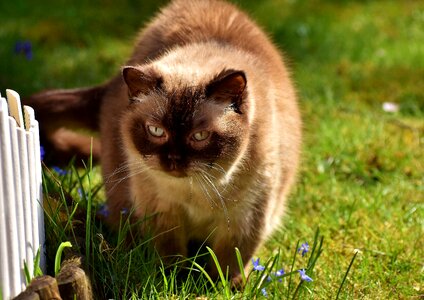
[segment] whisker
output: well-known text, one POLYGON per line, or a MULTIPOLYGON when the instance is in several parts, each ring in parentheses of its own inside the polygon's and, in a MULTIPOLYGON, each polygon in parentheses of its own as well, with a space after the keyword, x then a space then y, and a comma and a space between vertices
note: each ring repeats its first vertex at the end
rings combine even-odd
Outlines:
MULTIPOLYGON (((217 171, 223 175, 225 177, 227 173, 222 167, 217 164, 213 163, 215 165, 212 165, 208 163, 203 163, 203 166, 207 167, 205 168, 208 169, 212 169, 217 171)), ((223 187, 222 192, 226 192, 227 191, 229 187, 234 188, 235 188, 235 185, 230 181, 231 182, 227 182, 224 184, 220 183, 221 186, 223 187)), ((207 172, 208 176, 215 180, 217 182, 221 179, 216 176, 215 176, 209 172, 205 171, 207 170, 202 170, 207 172)))
POLYGON ((204 179, 206 180, 206 181, 216 193, 219 199, 226 218, 228 227, 229 227, 230 221, 230 220, 227 207, 226 206, 224 197, 223 197, 214 183, 208 176, 209 175, 206 171, 202 170, 200 174, 202 174, 204 179))
POLYGON ((129 171, 131 166, 135 166, 140 165, 140 162, 136 161, 138 162, 131 162, 125 163, 116 168, 110 175, 109 174, 107 178, 105 181, 106 183, 110 182, 110 179, 115 176, 121 173, 129 171))
POLYGON ((211 163, 207 164, 209 168, 213 169, 220 172, 221 174, 226 175, 227 173, 224 168, 217 163, 211 163))
POLYGON ((205 170, 203 169, 201 169, 198 171, 204 174, 205 174, 211 178, 215 180, 219 180, 212 174, 211 174, 205 170))
POLYGON ((120 178, 125 178, 129 176, 130 177, 135 173, 139 174, 141 170, 142 171, 145 170, 144 167, 140 166, 139 167, 135 169, 129 170, 127 171, 133 171, 131 172, 125 173, 127 174, 122 177, 119 177, 114 179, 110 178, 111 179, 106 182, 108 183, 113 183, 118 181, 122 179, 120 178))
POLYGON ((115 183, 108 191, 108 192, 112 192, 117 186, 125 180, 143 173, 149 170, 148 169, 148 168, 144 166, 140 165, 137 169, 134 170, 125 176, 124 177, 109 181, 109 183, 115 183))
POLYGON ((199 173, 199 177, 202 181, 202 186, 204 191, 207 195, 210 203, 213 204, 213 207, 218 208, 218 204, 214 199, 214 198, 210 192, 208 188, 208 183, 206 179, 205 180, 205 176, 199 173))
POLYGON ((206 197, 207 200, 210 204, 212 208, 215 207, 217 207, 217 203, 214 201, 212 197, 208 191, 206 186, 203 184, 202 179, 203 179, 200 174, 196 174, 195 172, 195 178, 198 182, 200 186, 202 191, 206 197))

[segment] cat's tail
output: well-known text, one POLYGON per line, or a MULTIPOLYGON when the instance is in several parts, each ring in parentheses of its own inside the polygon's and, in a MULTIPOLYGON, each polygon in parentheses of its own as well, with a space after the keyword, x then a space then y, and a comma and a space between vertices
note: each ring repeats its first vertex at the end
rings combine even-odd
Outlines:
POLYGON ((99 117, 102 99, 107 88, 107 84, 88 88, 62 90, 49 90, 37 93, 23 99, 24 104, 30 106, 35 110, 36 118, 39 122, 40 128, 41 142, 45 149, 47 161, 57 164, 68 163, 71 158, 88 158, 91 154, 94 160, 98 160, 100 156, 100 143, 98 138, 99 124, 99 117))

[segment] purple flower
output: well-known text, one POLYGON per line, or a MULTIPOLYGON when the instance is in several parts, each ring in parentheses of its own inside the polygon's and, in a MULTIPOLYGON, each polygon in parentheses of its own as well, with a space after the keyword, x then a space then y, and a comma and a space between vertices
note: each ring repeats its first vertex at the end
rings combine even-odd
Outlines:
POLYGON ((106 218, 110 215, 110 212, 108 206, 106 204, 102 204, 99 209, 98 208, 97 214, 106 218))
POLYGON ((298 270, 299 273, 302 281, 305 281, 310 282, 314 280, 307 275, 306 274, 304 269, 300 269, 302 270, 298 270))
POLYGON ((31 60, 33 58, 32 45, 30 41, 19 41, 15 43, 15 45, 14 50, 15 54, 24 54, 27 59, 27 60, 31 60))
POLYGON ((14 53, 17 54, 21 53, 22 49, 22 44, 19 40, 19 42, 16 42, 15 45, 14 49, 14 53))
POLYGON ((281 277, 285 274, 285 273, 284 269, 279 269, 281 270, 277 270, 274 274, 276 278, 277 277, 279 282, 282 282, 282 278, 278 278, 281 277))
POLYGON ((41 161, 43 161, 45 154, 45 150, 43 146, 41 144, 40 146, 40 157, 41 161))
POLYGON ((259 258, 255 261, 252 257, 253 270, 258 271, 262 271, 266 268, 265 267, 259 264, 259 258))
POLYGON ((282 277, 285 273, 284 269, 280 269, 280 270, 275 271, 277 272, 272 272, 270 277, 269 275, 267 278, 268 283, 269 282, 274 278, 278 278, 278 280, 280 282, 282 282, 282 278, 280 278, 278 277, 282 277))
POLYGON ((303 243, 300 247, 299 246, 298 253, 301 252, 302 258, 309 250, 309 244, 307 242, 303 243))
POLYGON ((27 60, 31 60, 33 56, 32 48, 32 44, 28 41, 27 41, 25 42, 24 42, 23 46, 23 50, 25 55, 27 59, 27 60))
POLYGON ((262 288, 261 291, 262 295, 266 297, 268 297, 268 294, 265 288, 262 288))
POLYGON ((52 168, 59 176, 63 176, 69 173, 69 171, 61 169, 61 168, 57 166, 53 166, 52 168))

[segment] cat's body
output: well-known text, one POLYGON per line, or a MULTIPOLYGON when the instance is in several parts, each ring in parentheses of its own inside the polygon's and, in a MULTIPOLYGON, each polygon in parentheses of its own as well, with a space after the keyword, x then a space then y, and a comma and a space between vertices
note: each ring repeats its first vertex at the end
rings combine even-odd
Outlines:
MULTIPOLYGON (((278 225, 285 208, 285 199, 295 176, 301 139, 300 120, 294 89, 279 53, 261 30, 242 13, 230 4, 209 0, 173 1, 140 34, 133 53, 121 75, 102 86, 86 90, 48 92, 33 96, 28 101, 42 117, 41 126, 49 120, 49 114, 60 112, 68 122, 86 104, 70 105, 66 103, 95 103, 99 108, 98 118, 101 146, 101 161, 111 216, 109 222, 117 224, 122 208, 134 208, 134 215, 139 218, 154 215, 142 229, 150 228, 157 237, 154 242, 161 255, 188 255, 188 243, 193 240, 204 241, 213 249, 223 267, 229 266, 231 276, 236 278, 239 273, 233 248, 238 247, 246 264, 257 249, 278 225)), ((45 131, 54 145, 62 143, 61 150, 87 151, 88 145, 84 139, 78 140, 87 146, 73 146, 70 138, 66 143, 66 135, 57 134, 61 125, 54 122, 45 131)), ((81 117, 78 122, 95 129, 97 125, 81 117)), ((211 272, 216 274, 216 270, 211 266, 211 272)))

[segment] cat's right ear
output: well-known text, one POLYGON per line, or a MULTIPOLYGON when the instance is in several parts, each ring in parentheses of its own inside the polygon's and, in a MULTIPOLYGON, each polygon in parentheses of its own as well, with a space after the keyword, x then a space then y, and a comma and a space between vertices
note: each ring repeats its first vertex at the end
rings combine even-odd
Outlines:
POLYGON ((147 95, 152 91, 160 87, 162 83, 162 79, 154 70, 150 69, 146 70, 142 70, 139 68, 131 66, 127 66, 123 68, 122 73, 124 80, 128 87, 129 98, 136 97, 141 94, 147 95))

